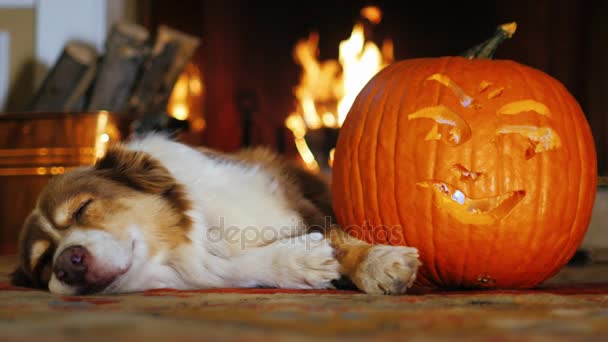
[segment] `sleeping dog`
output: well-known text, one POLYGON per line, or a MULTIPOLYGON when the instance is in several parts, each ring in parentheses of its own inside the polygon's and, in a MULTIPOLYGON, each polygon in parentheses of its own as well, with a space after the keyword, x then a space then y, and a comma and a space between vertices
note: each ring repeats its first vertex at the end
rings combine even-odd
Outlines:
POLYGON ((43 288, 59 294, 123 293, 159 288, 192 289, 228 287, 271 287, 301 289, 331 289, 338 279, 347 279, 360 290, 372 294, 402 294, 414 282, 419 264, 417 250, 409 247, 372 245, 354 238, 331 224, 332 213, 329 186, 320 178, 294 166, 265 150, 248 150, 232 155, 224 155, 208 150, 197 150, 157 135, 150 135, 110 149, 94 166, 80 168, 53 178, 42 192, 35 207, 24 223, 19 242, 19 265, 12 278, 15 285, 43 288))

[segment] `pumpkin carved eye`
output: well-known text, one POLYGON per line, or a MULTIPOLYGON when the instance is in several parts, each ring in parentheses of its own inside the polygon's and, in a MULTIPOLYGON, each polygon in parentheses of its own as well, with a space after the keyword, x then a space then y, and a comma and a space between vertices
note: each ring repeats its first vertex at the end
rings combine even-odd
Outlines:
POLYGON ((526 151, 525 154, 526 159, 530 159, 539 153, 557 149, 562 145, 559 137, 553 129, 548 127, 526 126, 521 126, 511 125, 509 126, 504 126, 498 129, 496 133, 499 135, 504 134, 518 134, 528 139, 530 145, 526 151))
MULTIPOLYGON (((558 134, 551 128, 546 126, 518 125, 505 125, 496 130, 496 135, 515 134, 520 135, 528 139, 529 145, 525 153, 525 158, 530 159, 539 153, 554 150, 561 147, 561 141, 558 134)), ((509 115, 507 116, 517 115, 526 112, 534 112, 543 116, 550 116, 550 109, 545 104, 533 100, 527 99, 509 103, 501 107, 497 112, 498 115, 509 115)))
POLYGON ((423 108, 407 116, 409 120, 418 119, 429 119, 434 121, 434 125, 430 132, 426 135, 425 140, 440 140, 451 145, 459 145, 469 140, 472 135, 471 129, 467 122, 460 116, 444 105, 437 105, 423 108))
MULTIPOLYGON (((463 118, 448 107, 444 105, 426 107, 408 115, 408 120, 417 119, 430 119, 435 121, 431 131, 428 132, 425 138, 426 141, 437 140, 452 145, 459 145, 469 140, 472 135, 470 126, 463 118)), ((443 74, 433 74, 426 79, 426 81, 435 81, 451 90, 454 95, 458 98, 461 105, 465 108, 469 107, 474 101, 473 97, 469 96, 459 85, 447 76, 443 74)))

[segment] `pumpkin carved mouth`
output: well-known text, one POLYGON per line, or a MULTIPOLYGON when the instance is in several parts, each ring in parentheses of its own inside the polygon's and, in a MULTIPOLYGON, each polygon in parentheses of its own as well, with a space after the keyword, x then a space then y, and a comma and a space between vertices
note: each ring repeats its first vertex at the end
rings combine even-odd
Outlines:
POLYGON ((460 190, 453 186, 440 181, 429 180, 418 182, 417 186, 431 189, 434 194, 434 200, 436 205, 445 210, 452 216, 462 223, 467 224, 486 225, 493 224, 500 221, 509 214, 522 199, 525 195, 525 191, 521 190, 513 191, 496 196, 476 199, 470 198, 460 190))

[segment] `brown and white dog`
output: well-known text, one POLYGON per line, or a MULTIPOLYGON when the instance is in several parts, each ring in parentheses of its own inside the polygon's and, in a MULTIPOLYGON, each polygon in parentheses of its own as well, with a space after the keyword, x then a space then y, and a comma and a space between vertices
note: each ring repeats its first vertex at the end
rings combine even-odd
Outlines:
POLYGON ((63 294, 122 293, 158 288, 192 289, 228 287, 272 287, 302 289, 331 289, 334 279, 347 278, 362 291, 369 293, 402 294, 413 283, 419 263, 417 250, 413 248, 367 244, 344 233, 329 223, 332 213, 329 188, 321 179, 293 166, 265 150, 251 150, 228 156, 209 151, 200 151, 157 135, 151 135, 110 149, 94 166, 80 168, 52 179, 40 195, 36 206, 25 222, 19 241, 19 265, 13 276, 13 284, 48 289, 52 292, 63 294))

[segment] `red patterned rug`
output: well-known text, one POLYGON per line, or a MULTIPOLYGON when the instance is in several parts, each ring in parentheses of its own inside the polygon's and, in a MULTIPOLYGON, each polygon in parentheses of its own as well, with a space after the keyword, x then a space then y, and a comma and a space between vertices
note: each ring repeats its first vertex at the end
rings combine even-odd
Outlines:
POLYGON ((123 295, 76 297, 57 296, 46 292, 14 287, 8 284, 7 276, 14 262, 13 257, 0 257, 0 337, 2 341, 15 340, 162 340, 181 341, 211 339, 254 341, 328 339, 345 340, 373 339, 426 340, 534 340, 547 341, 581 339, 608 341, 608 267, 566 269, 539 289, 520 291, 435 291, 427 289, 414 289, 409 296, 370 296, 350 291, 306 291, 263 289, 233 289, 178 291, 170 289, 123 295))

